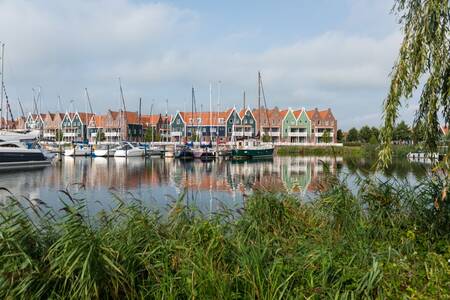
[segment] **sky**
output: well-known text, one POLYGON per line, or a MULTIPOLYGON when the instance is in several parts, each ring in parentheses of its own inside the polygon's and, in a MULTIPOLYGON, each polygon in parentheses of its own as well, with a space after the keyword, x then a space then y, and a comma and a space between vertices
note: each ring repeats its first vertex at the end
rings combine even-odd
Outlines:
MULTIPOLYGON (((191 87, 195 88, 197 110, 209 110, 211 85, 213 110, 243 106, 243 92, 246 91, 246 104, 253 108, 257 106, 257 71, 261 72, 268 107, 319 109, 331 108, 338 121, 338 127, 346 130, 367 124, 373 126, 381 125, 382 105, 389 87, 389 75, 397 56, 402 37, 397 18, 390 13, 394 0, 286 0, 282 1, 254 0, 201 1, 91 0, 60 1, 56 0, 0 0, 0 41, 5 43, 5 84, 14 115, 19 115, 19 96, 26 112, 32 109, 33 91, 41 91, 40 112, 73 110, 88 111, 84 88, 88 89, 94 112, 100 113, 121 107, 119 76, 122 83, 127 110, 137 111, 142 97, 142 113, 174 113, 178 110, 191 110, 191 87)), ((402 108, 401 117, 411 123, 416 105, 413 100, 402 108)))

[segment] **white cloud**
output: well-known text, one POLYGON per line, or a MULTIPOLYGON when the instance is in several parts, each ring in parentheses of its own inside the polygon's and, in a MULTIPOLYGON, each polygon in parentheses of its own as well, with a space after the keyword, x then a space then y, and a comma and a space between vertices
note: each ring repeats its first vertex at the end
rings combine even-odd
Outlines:
MULTIPOLYGON (((207 86, 210 81, 223 80, 226 105, 239 105, 233 100, 240 97, 242 89, 246 89, 249 101, 253 101, 256 93, 256 71, 261 69, 270 105, 286 106, 331 107, 345 128, 366 121, 372 122, 379 111, 389 82, 388 75, 397 53, 401 37, 396 31, 380 36, 342 31, 325 32, 312 38, 272 48, 247 51, 238 48, 231 52, 226 46, 229 41, 250 36, 244 27, 242 32, 217 37, 211 42, 197 39, 196 33, 201 32, 203 26, 208 26, 195 11, 180 8, 169 4, 133 2, 122 0, 39 1, 13 0, 0 1, 0 40, 7 42, 7 85, 16 88, 17 93, 23 97, 31 94, 31 86, 42 85, 48 100, 47 108, 56 108, 56 94, 60 93, 66 98, 81 99, 84 86, 90 87, 96 101, 95 106, 98 111, 118 104, 117 97, 117 77, 121 76, 126 84, 128 97, 135 100, 138 96, 171 98, 171 109, 182 108, 184 99, 189 96, 189 85, 201 86, 199 99, 206 103, 207 86)), ((349 24, 364 22, 352 17, 349 24)), ((355 5, 353 11, 365 8, 355 5)), ((85 106, 81 101, 80 108, 85 106)))

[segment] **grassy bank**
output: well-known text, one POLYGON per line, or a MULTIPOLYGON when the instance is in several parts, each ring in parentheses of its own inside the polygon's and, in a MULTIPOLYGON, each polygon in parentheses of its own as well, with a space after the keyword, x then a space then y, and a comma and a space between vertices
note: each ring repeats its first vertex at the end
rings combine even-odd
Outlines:
POLYGON ((67 206, 59 212, 44 213, 45 202, 34 201, 30 209, 22 205, 12 197, 0 210, 0 299, 26 298, 124 299, 129 298, 183 299, 261 299, 308 298, 316 299, 405 298, 437 298, 450 293, 450 218, 449 199, 442 191, 447 183, 436 177, 429 177, 416 188, 382 182, 362 181, 359 192, 355 197, 344 184, 330 178, 330 190, 314 201, 305 203, 288 195, 257 192, 245 202, 245 208, 237 211, 224 210, 210 218, 178 201, 164 217, 150 210, 137 201, 129 206, 117 199, 117 208, 94 217, 87 216, 85 209, 86 202, 66 197, 67 206))
MULTIPOLYGON (((332 146, 328 147, 300 146, 280 146, 277 150, 277 155, 294 155, 317 156, 339 156, 355 158, 362 158, 367 157, 372 158, 376 158, 378 145, 373 145, 365 144, 363 145, 358 145, 335 147, 332 146)), ((393 156, 397 158, 405 158, 408 153, 415 150, 415 146, 403 145, 393 145, 393 156)))

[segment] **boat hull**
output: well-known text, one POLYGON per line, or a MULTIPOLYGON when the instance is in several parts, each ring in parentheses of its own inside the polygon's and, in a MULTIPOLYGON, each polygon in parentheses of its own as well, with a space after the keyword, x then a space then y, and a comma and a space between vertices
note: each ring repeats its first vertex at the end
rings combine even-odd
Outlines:
POLYGON ((0 162, 0 171, 10 171, 17 170, 34 169, 43 168, 48 166, 52 164, 50 160, 39 160, 37 161, 26 161, 6 162, 0 162))
POLYGON ((67 149, 69 150, 65 150, 64 155, 67 156, 89 156, 91 155, 91 151, 88 149, 67 149))
POLYGON ((272 148, 267 148, 265 149, 232 149, 231 153, 231 157, 234 159, 252 159, 267 158, 271 158, 273 157, 274 149, 272 148))
POLYGON ((130 150, 116 150, 114 157, 143 157, 145 152, 141 149, 134 149, 130 150))
POLYGON ((94 151, 94 156, 99 157, 105 157, 114 156, 114 155, 116 151, 115 149, 99 149, 94 151))
POLYGON ((181 160, 190 160, 194 159, 194 153, 192 151, 188 150, 180 150, 175 154, 175 158, 177 158, 181 160))
POLYGON ((0 163, 9 163, 22 162, 39 161, 43 161, 47 160, 47 159, 43 153, 39 151, 29 152, 31 151, 1 151, 0 154, 0 163))

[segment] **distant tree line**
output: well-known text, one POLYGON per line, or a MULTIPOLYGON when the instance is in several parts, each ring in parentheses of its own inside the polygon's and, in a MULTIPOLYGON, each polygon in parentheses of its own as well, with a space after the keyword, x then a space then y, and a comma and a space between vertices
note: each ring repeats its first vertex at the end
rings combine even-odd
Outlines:
MULTIPOLYGON (((392 140, 394 144, 408 144, 410 143, 417 144, 425 140, 425 128, 421 122, 418 123, 413 127, 408 126, 405 121, 401 121, 394 127, 392 140)), ((337 138, 339 142, 355 142, 373 144, 377 144, 381 141, 380 136, 380 129, 376 127, 370 127, 366 125, 358 129, 354 127, 350 129, 346 135, 344 135, 343 131, 339 129, 337 132, 337 138)), ((435 129, 440 131, 440 128, 435 129)))

